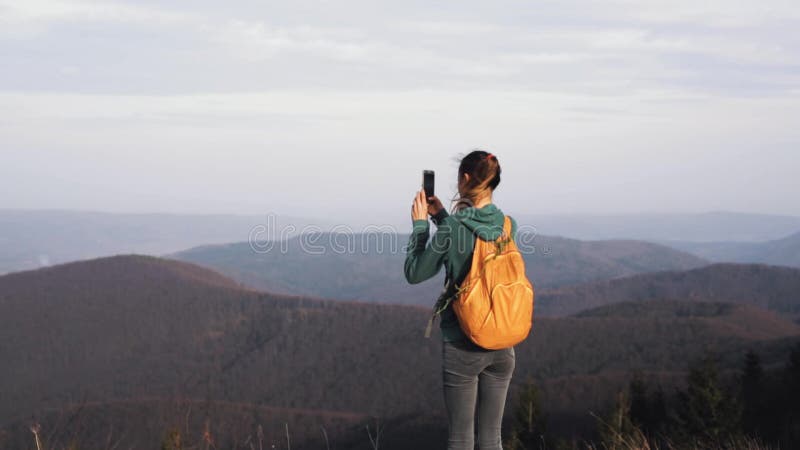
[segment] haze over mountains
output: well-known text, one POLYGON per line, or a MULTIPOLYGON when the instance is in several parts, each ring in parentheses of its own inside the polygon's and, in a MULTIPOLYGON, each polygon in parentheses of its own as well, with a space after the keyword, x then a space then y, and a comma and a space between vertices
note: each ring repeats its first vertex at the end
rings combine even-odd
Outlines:
POLYGON ((800 267, 800 231, 784 238, 765 242, 665 242, 665 244, 678 249, 689 252, 711 261, 728 262, 748 262, 800 267))
MULTIPOLYGON (((258 251, 248 243, 241 243, 198 247, 169 256, 217 270, 245 285, 278 293, 310 295, 334 299, 350 299, 407 304, 432 305, 441 288, 444 278, 443 272, 430 280, 410 287, 403 276, 404 248, 408 241, 408 235, 351 235, 322 233, 311 238, 295 237, 283 243, 276 243, 267 251, 258 251)), ((595 241, 587 242, 548 236, 536 236, 531 239, 518 235, 518 242, 528 242, 523 252, 529 277, 537 288, 555 287, 652 271, 689 269, 706 265, 708 261, 661 245, 637 241, 595 241)))
POLYGON ((50 210, 0 210, 0 274, 22 270, 26 270, 73 261, 120 254, 133 253, 158 255, 177 251, 198 245, 247 240, 254 227, 265 225, 290 233, 289 224, 299 229, 312 223, 318 226, 329 226, 327 222, 266 214, 261 216, 152 214, 123 214, 96 212, 50 210))
MULTIPOLYGON (((0 384, 15 388, 0 391, 0 436, 8 446, 29 442, 28 418, 32 415, 51 431, 63 414, 80 416, 89 439, 104 439, 109 425, 122 437, 121 446, 156 447, 170 423, 182 425, 190 404, 195 409, 186 426, 199 437, 204 419, 209 419, 219 446, 246 438, 260 423, 271 440, 281 439, 285 422, 292 429, 293 448, 320 448, 323 444, 320 426, 327 426, 335 448, 369 448, 365 427, 373 415, 386 420, 385 448, 421 448, 414 439, 428 438, 440 443, 446 431, 441 396, 439 330, 428 340, 422 336, 429 308, 292 297, 243 289, 236 282, 192 264, 143 256, 119 256, 0 276, 0 326, 4 331, 0 354, 6 369, 0 372, 0 384)), ((737 368, 744 348, 758 349, 766 365, 779 363, 790 345, 800 340, 800 326, 756 305, 780 304, 793 311, 800 300, 783 292, 762 294, 760 288, 736 297, 735 287, 704 300, 702 282, 688 301, 634 302, 636 295, 617 295, 600 309, 584 310, 576 317, 536 318, 532 337, 516 348, 517 367, 509 398, 513 398, 527 375, 537 377, 556 430, 586 436, 593 420, 587 411, 600 411, 610 403, 616 389, 626 383, 629 370, 640 369, 670 385, 680 382, 686 361, 712 348, 721 354, 723 370, 737 368)), ((782 268, 744 266, 756 287, 794 275, 782 268)), ((726 265, 699 269, 723 274, 709 279, 730 281, 726 265)))
MULTIPOLYGON (((362 231, 367 224, 352 223, 334 218, 295 218, 270 214, 246 216, 224 215, 126 214, 74 211, 34 210, 0 210, 0 274, 78 260, 128 253, 162 255, 204 245, 247 241, 251 233, 260 225, 268 227, 268 232, 258 237, 292 235, 305 229, 330 230, 339 225, 347 225, 356 233, 362 231)), ((514 216, 529 231, 535 230, 537 234, 587 240, 648 240, 672 246, 705 259, 734 262, 792 262, 796 252, 772 261, 760 255, 750 257, 748 251, 727 257, 731 253, 712 251, 718 245, 688 245, 697 242, 760 242, 781 239, 800 230, 800 217, 736 213, 609 215, 530 215, 520 212, 514 216)), ((402 221, 370 224, 408 232, 408 221, 404 216, 402 221)))
POLYGON ((659 242, 674 241, 705 242, 715 241, 760 242, 782 238, 800 230, 800 217, 784 215, 771 215, 721 211, 691 214, 663 213, 618 214, 598 215, 582 214, 558 215, 520 214, 519 220, 532 225, 542 234, 563 236, 579 239, 593 240, 614 239, 633 239, 659 242))

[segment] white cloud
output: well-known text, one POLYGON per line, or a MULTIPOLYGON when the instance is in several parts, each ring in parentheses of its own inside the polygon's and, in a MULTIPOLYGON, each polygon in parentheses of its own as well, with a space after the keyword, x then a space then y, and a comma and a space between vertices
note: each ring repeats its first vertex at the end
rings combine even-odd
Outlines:
MULTIPOLYGON (((532 6, 523 2, 492 10, 481 4, 464 4, 452 18, 425 4, 409 4, 408 17, 375 9, 359 10, 345 1, 334 8, 297 4, 217 10, 201 4, 179 10, 137 3, 51 0, 2 1, 1 35, 11 39, 45 39, 41 59, 11 50, 9 60, 20 59, 29 70, 58 71, 67 66, 81 67, 88 84, 78 90, 110 85, 91 78, 99 75, 86 66, 105 66, 103 76, 130 85, 129 78, 139 70, 149 72, 149 88, 167 92, 175 86, 198 92, 225 81, 206 74, 225 68, 231 88, 244 90, 324 84, 332 89, 350 89, 356 86, 404 89, 426 87, 468 89, 492 87, 564 90, 583 90, 592 85, 642 89, 670 86, 690 90, 731 91, 727 84, 716 85, 709 80, 722 77, 745 91, 781 90, 798 83, 798 74, 790 69, 800 63, 800 43, 773 30, 774 25, 798 20, 796 10, 790 2, 771 2, 768 7, 752 2, 638 2, 628 1, 551 3, 532 6), (103 41, 95 55, 82 44, 90 36, 81 25, 121 24, 127 26, 103 41), (90 65, 61 61, 57 67, 48 67, 48 61, 68 57, 71 50, 75 59, 90 60, 90 65), (186 83, 181 76, 196 78, 196 84, 186 83), (181 66, 191 67, 191 73, 181 73, 181 66), (115 63, 123 53, 127 64, 115 63), (53 35, 41 37, 49 29, 53 35)), ((6 74, 17 85, 36 90, 36 77, 6 74)))
POLYGON ((686 0, 676 1, 662 0, 642 2, 635 0, 626 0, 618 3, 622 6, 619 10, 625 18, 652 23, 678 25, 692 24, 730 29, 747 28, 767 24, 771 22, 800 19, 800 11, 795 0, 775 0, 763 1, 737 0, 709 0, 701 2, 686 0))
MULTIPOLYGON (((710 177, 730 187, 736 172, 716 173, 730 152, 752 155, 767 145, 782 149, 775 161, 791 160, 787 150, 800 141, 793 118, 798 116, 800 41, 792 31, 800 25, 797 5, 788 1, 584 1, 535 2, 512 0, 504 4, 467 0, 456 5, 417 1, 401 3, 349 2, 252 2, 244 4, 67 0, 0 0, 0 47, 7 70, 0 72, 0 139, 4 159, 14 151, 15 166, 5 160, 0 168, 18 167, 17 182, 45 155, 64 152, 63 164, 78 160, 88 168, 61 175, 73 183, 100 174, 110 183, 152 173, 154 186, 175 192, 175 202, 205 192, 200 178, 182 194, 170 172, 196 153, 198 161, 186 163, 200 174, 228 173, 231 187, 214 197, 217 205, 225 205, 226 195, 247 198, 256 181, 267 179, 255 167, 269 165, 272 148, 286 148, 285 164, 298 172, 310 164, 312 178, 332 187, 325 195, 347 195, 348 182, 327 173, 331 166, 355 172, 359 165, 385 166, 386 154, 398 155, 397 169, 415 173, 421 159, 481 145, 496 148, 520 166, 543 168, 523 188, 556 191, 566 182, 591 195, 593 186, 608 183, 604 171, 622 179, 663 171, 663 179, 643 180, 649 190, 665 192, 690 161, 699 161, 696 176, 685 182, 699 186, 710 177)), ((393 199, 398 186, 373 173, 375 202, 393 199)), ((767 173, 769 161, 753 157, 735 168, 743 172, 748 164, 767 173)), ((717 195, 734 205, 735 194, 711 189, 704 199, 717 195)), ((281 172, 263 183, 289 184, 289 176, 281 172)), ((593 208, 595 200, 575 199, 575 204, 593 208)), ((781 192, 763 192, 764 203, 781 192)), ((122 196, 128 187, 121 183, 114 194, 122 196)), ((158 198, 158 189, 153 187, 147 198, 158 198)), ((180 177, 193 178, 188 169, 180 177)))
POLYGON ((503 33, 507 31, 506 27, 498 24, 488 23, 476 21, 468 22, 463 21, 427 20, 405 21, 399 21, 391 26, 396 29, 404 32, 421 33, 431 35, 454 36, 460 36, 480 34, 485 36, 492 33, 503 33))
POLYGON ((319 57, 345 61, 358 61, 366 59, 373 50, 374 45, 364 41, 349 41, 343 40, 338 36, 353 34, 334 29, 325 29, 306 26, 292 28, 282 27, 272 27, 262 22, 256 22, 241 20, 232 20, 215 29, 209 26, 213 41, 225 45, 229 50, 237 53, 249 60, 258 61, 271 58, 282 52, 290 52, 312 53, 319 57))
POLYGON ((190 13, 168 11, 162 8, 144 7, 134 4, 109 1, 69 0, 27 0, 23 1, 3 0, 0 3, 0 9, 3 13, 2 17, 10 23, 15 21, 22 22, 36 22, 49 23, 68 20, 89 22, 98 21, 133 22, 168 24, 184 20, 190 13))

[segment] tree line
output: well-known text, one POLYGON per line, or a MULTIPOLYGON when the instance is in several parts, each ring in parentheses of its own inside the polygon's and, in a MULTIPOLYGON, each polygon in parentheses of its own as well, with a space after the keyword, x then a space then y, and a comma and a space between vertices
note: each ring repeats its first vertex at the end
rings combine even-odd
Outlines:
MULTIPOLYGON (((620 449, 682 448, 791 448, 792 444, 800 441, 800 342, 792 347, 782 367, 765 369, 758 353, 748 349, 743 355, 740 368, 734 374, 720 372, 717 353, 708 352, 702 357, 689 363, 684 387, 665 388, 661 383, 648 380, 641 371, 633 372, 627 388, 619 391, 613 408, 603 414, 594 414, 596 421, 596 437, 600 444, 587 444, 589 448, 620 449)), ((540 400, 540 391, 535 381, 529 378, 514 403, 511 428, 505 448, 513 450, 575 448, 577 443, 567 441, 548 432, 546 408, 540 400)))

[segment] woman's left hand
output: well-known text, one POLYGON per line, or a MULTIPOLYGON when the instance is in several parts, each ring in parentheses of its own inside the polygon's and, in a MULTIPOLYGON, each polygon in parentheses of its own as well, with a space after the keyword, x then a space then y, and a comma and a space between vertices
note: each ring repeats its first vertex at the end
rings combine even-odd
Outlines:
POLYGON ((427 220, 428 212, 428 203, 425 197, 425 192, 421 189, 416 195, 412 205, 412 221, 417 220, 427 220))

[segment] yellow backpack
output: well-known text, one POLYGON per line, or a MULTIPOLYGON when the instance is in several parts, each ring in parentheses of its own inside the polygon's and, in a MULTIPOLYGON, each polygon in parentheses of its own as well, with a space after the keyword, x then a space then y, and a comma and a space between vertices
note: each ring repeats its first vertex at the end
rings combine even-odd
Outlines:
POLYGON ((473 256, 470 270, 458 288, 452 306, 464 333, 478 346, 493 350, 510 347, 519 343, 526 339, 532 327, 534 299, 534 291, 533 286, 526 276, 524 261, 511 235, 511 219, 506 215, 504 222, 503 235, 494 241, 486 241, 476 236, 473 256))

